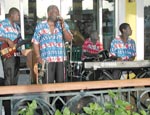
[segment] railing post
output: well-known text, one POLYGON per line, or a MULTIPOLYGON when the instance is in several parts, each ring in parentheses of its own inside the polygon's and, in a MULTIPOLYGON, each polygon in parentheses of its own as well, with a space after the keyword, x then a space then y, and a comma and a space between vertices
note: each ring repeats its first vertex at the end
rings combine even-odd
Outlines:
POLYGON ((5 113, 4 109, 1 98, 0 100, 0 115, 6 115, 3 113, 5 113))

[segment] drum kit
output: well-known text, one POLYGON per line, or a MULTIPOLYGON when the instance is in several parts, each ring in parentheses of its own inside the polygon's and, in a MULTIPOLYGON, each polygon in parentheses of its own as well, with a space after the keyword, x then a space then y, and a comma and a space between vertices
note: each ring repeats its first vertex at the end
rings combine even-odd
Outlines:
MULTIPOLYGON (((82 51, 82 46, 74 46, 72 43, 72 41, 69 48, 68 49, 68 45, 66 49, 67 59, 68 59, 66 63, 66 71, 67 81, 88 81, 95 80, 95 78, 93 70, 88 70, 84 69, 84 63, 85 61, 81 61, 82 51)), ((109 56, 108 52, 107 50, 103 50, 99 53, 98 57, 90 58, 91 59, 86 59, 86 61, 94 62, 97 62, 102 61, 108 58, 109 56)))

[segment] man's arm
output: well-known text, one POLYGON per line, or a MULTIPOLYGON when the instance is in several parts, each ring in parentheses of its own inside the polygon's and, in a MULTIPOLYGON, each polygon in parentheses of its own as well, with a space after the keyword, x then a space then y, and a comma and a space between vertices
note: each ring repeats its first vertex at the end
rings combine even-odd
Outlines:
POLYGON ((62 31, 65 39, 70 42, 73 38, 73 36, 70 31, 69 32, 65 26, 65 22, 63 20, 61 26, 62 27, 62 31))
POLYGON ((9 38, 6 38, 0 37, 0 42, 7 42, 7 39, 9 38))
POLYGON ((14 47, 15 43, 14 45, 13 41, 8 38, 6 38, 0 37, 0 42, 4 42, 8 43, 9 47, 14 47))
POLYGON ((0 42, 6 42, 7 44, 8 38, 6 38, 0 37, 0 42))
POLYGON ((39 44, 34 44, 33 42, 33 47, 36 57, 38 63, 42 63, 42 59, 40 55, 40 53, 39 44))
POLYGON ((129 61, 134 61, 135 57, 136 56, 133 56, 129 58, 129 61))
POLYGON ((71 41, 73 37, 70 31, 69 33, 64 27, 63 30, 64 37, 67 41, 71 41))
POLYGON ((136 56, 128 57, 127 56, 123 58, 117 57, 117 61, 125 61, 123 60, 130 61, 134 61, 135 57, 136 56), (124 58, 125 58, 125 59, 124 60, 124 58))

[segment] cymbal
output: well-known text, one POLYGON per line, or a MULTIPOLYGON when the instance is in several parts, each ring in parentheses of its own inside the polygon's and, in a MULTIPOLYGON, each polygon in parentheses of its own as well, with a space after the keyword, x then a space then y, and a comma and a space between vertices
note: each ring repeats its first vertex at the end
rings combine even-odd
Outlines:
POLYGON ((83 45, 84 41, 84 38, 80 32, 76 30, 71 30, 71 32, 73 35, 73 42, 72 40, 73 45, 83 45))

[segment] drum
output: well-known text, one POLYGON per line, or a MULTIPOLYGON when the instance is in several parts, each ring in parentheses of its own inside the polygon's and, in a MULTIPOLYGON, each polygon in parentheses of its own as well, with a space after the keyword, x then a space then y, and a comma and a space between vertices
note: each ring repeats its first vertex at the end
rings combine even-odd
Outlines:
POLYGON ((107 50, 103 50, 99 52, 97 56, 93 57, 87 57, 82 61, 87 62, 93 62, 106 61, 104 60, 109 59, 109 52, 107 50))
POLYGON ((98 58, 94 57, 90 57, 86 58, 82 61, 87 62, 94 62, 98 60, 98 58))
POLYGON ((80 61, 72 61, 74 62, 70 62, 67 68, 67 72, 68 80, 71 81, 82 81, 82 76, 81 75, 83 68, 83 63, 80 61))
POLYGON ((74 63, 74 69, 73 67, 74 73, 74 77, 79 78, 81 78, 82 67, 82 65, 83 67, 82 62, 76 62, 78 63, 74 63))
POLYGON ((78 46, 65 46, 66 48, 65 47, 66 52, 66 56, 68 61, 72 61, 79 62, 81 61, 82 49, 82 47, 78 46))
POLYGON ((105 50, 100 51, 98 55, 97 61, 104 61, 108 59, 109 59, 109 54, 108 50, 107 50, 103 49, 105 50))

